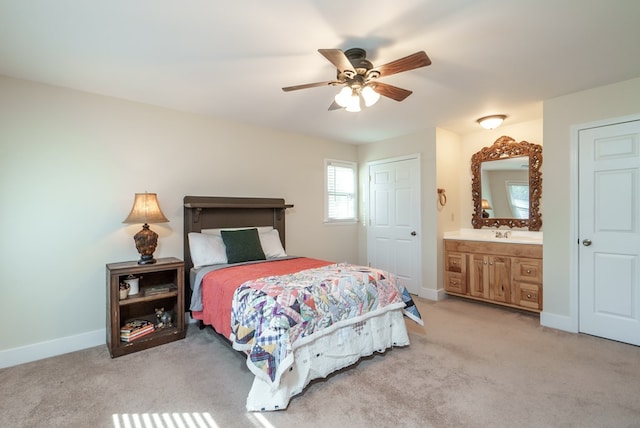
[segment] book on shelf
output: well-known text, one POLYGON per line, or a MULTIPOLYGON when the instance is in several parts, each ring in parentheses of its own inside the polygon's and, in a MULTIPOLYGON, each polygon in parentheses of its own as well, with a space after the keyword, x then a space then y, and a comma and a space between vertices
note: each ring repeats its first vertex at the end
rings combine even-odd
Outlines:
POLYGON ((145 333, 149 331, 153 331, 156 327, 152 324, 136 330, 132 332, 125 331, 120 333, 121 337, 134 337, 143 333, 145 333))
POLYGON ((121 334, 124 333, 129 333, 129 334, 149 326, 149 325, 153 326, 153 323, 145 319, 134 319, 126 322, 120 329, 121 334))
POLYGON ((146 287, 144 288, 144 292, 145 296, 149 296, 159 294, 170 292, 172 290, 177 288, 172 284, 161 284, 163 285, 158 285, 146 287))
POLYGON ((155 325, 151 322, 147 320, 141 319, 138 319, 129 321, 122 326, 120 330, 120 337, 122 341, 129 342, 134 340, 145 335, 152 333, 155 329, 155 325))
POLYGON ((140 338, 148 335, 154 332, 155 328, 154 329, 152 325, 152 328, 146 329, 135 334, 134 335, 124 336, 121 335, 121 341, 127 342, 131 342, 140 338))

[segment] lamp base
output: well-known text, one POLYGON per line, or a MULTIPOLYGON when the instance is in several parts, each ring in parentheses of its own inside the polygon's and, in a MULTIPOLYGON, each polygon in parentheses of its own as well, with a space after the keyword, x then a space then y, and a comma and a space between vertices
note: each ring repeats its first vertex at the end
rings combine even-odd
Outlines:
POLYGON ((154 259, 152 255, 148 256, 141 256, 137 263, 140 265, 152 264, 156 263, 156 259, 154 259))
POLYGON ((156 261, 153 257, 153 253, 156 248, 158 235, 154 231, 150 230, 149 225, 145 223, 142 229, 133 237, 136 244, 136 247, 141 257, 137 264, 143 265, 156 263, 156 261))

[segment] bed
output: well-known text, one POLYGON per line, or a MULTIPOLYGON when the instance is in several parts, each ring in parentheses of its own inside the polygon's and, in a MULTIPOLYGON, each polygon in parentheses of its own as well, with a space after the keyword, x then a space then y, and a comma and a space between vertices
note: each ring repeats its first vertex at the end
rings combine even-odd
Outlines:
POLYGON ((210 326, 232 344, 233 348, 247 354, 247 367, 256 376, 247 397, 246 408, 250 411, 269 411, 286 409, 291 398, 300 393, 313 380, 354 364, 361 358, 397 346, 409 346, 405 316, 422 325, 422 319, 408 292, 393 274, 369 267, 290 255, 285 252, 285 209, 294 207, 277 198, 248 198, 184 196, 184 248, 186 297, 192 317, 204 325, 210 326))

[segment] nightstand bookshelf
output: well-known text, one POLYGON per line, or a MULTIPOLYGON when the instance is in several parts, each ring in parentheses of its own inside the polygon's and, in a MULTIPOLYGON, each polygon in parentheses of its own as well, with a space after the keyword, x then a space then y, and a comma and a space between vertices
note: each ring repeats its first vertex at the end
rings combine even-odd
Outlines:
POLYGON ((140 265, 135 261, 112 263, 106 265, 107 285, 107 345, 112 357, 117 357, 181 339, 186 336, 184 305, 184 262, 176 258, 159 258, 155 264, 140 265), (172 313, 172 326, 159 328, 152 333, 140 337, 130 342, 121 341, 120 334, 120 329, 127 321, 143 319, 154 323, 158 322, 154 311, 161 307, 166 311, 172 313), (139 277, 139 293, 120 299, 119 286, 129 275, 139 277))

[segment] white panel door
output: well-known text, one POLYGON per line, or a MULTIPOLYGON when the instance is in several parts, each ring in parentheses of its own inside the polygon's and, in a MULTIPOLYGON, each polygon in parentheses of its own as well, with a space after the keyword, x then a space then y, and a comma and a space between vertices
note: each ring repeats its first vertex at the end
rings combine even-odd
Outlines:
POLYGON ((420 240, 419 233, 420 219, 419 160, 414 158, 370 165, 369 170, 370 187, 369 192, 370 197, 368 239, 368 258, 370 266, 392 272, 398 276, 410 293, 419 294, 421 276, 420 265, 420 240))
POLYGON ((640 346, 640 120, 624 123, 583 130, 579 132, 579 309, 579 331, 640 346))

